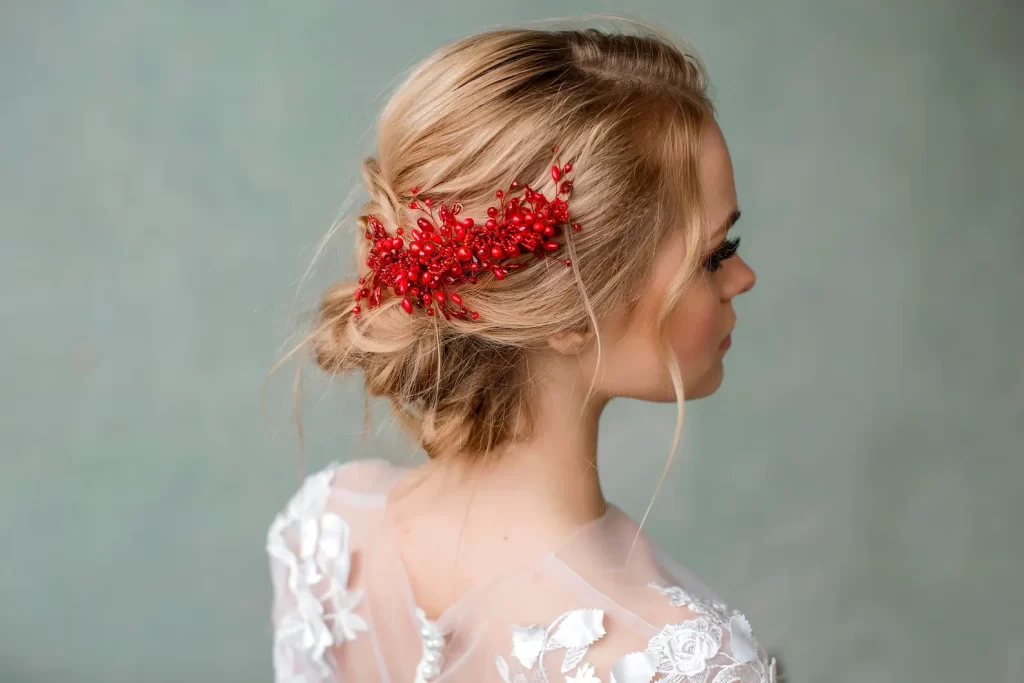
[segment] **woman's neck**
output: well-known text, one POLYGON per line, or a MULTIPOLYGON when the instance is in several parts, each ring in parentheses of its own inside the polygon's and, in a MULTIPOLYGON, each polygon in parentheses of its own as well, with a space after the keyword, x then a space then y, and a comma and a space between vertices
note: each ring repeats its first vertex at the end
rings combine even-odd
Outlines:
POLYGON ((397 486, 392 497, 392 511, 407 528, 415 525, 458 526, 464 543, 499 532, 506 539, 528 534, 538 546, 552 546, 580 526, 601 516, 607 508, 597 472, 598 422, 608 400, 588 395, 588 383, 578 381, 572 369, 558 363, 533 368, 536 388, 531 401, 530 433, 526 439, 501 446, 484 458, 476 458, 457 453, 446 454, 421 467, 397 486))
POLYGON ((449 454, 430 463, 424 470, 424 483, 434 480, 442 486, 445 503, 468 509, 470 517, 478 515, 481 507, 500 515, 512 513, 519 516, 529 509, 545 520, 579 525, 603 514, 606 504, 600 485, 597 468, 598 422, 608 400, 587 396, 589 386, 580 386, 575 375, 561 376, 568 373, 563 365, 555 364, 534 369, 534 377, 544 377, 531 399, 530 436, 510 444, 504 444, 484 458, 475 458, 456 453, 449 454))
POLYGON ((597 465, 598 420, 607 401, 586 396, 588 386, 577 386, 574 375, 558 377, 559 366, 533 376, 543 378, 531 403, 530 437, 498 448, 486 458, 475 459, 456 453, 430 461, 399 482, 389 498, 389 513, 414 591, 422 607, 435 615, 452 604, 468 587, 497 576, 514 566, 557 549, 568 536, 584 525, 604 515, 607 506, 600 486, 597 465))

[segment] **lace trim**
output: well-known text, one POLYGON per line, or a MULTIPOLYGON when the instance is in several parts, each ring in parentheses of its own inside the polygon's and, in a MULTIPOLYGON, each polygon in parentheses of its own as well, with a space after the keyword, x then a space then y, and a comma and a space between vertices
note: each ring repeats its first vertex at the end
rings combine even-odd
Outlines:
POLYGON ((364 619, 354 612, 363 599, 363 591, 348 591, 351 563, 349 526, 341 516, 326 510, 335 474, 340 466, 333 464, 325 470, 310 476, 289 503, 286 509, 276 517, 268 532, 267 552, 273 562, 284 568, 286 582, 282 599, 289 609, 277 619, 274 636, 274 667, 278 682, 305 683, 333 680, 335 671, 326 654, 333 646, 354 639, 368 628, 364 619), (297 553, 293 540, 298 537, 297 553))

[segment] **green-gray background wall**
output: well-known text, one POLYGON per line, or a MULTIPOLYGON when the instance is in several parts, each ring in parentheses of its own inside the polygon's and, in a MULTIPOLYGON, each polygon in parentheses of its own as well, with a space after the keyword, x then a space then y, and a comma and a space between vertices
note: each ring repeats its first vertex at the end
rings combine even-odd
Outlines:
MULTIPOLYGON (((3 334, 0 381, 0 682, 269 681, 268 581, 262 547, 266 525, 297 484, 297 439, 289 418, 291 368, 271 378, 262 412, 264 376, 323 284, 351 273, 348 236, 331 249, 292 303, 313 249, 356 183, 357 162, 372 149, 374 117, 404 70, 446 41, 499 24, 597 12, 629 12, 691 41, 706 59, 736 168, 745 256, 760 274, 757 289, 737 304, 739 323, 723 389, 711 400, 689 404, 684 451, 653 511, 649 533, 752 617, 761 641, 780 654, 791 681, 1024 681, 1024 495, 1024 309, 1022 4, 996 1, 635 0, 631 3, 440 1, 153 2, 5 0, 0 4, 0 306, 3 334)), ((666 455, 675 418, 672 407, 618 402, 603 425, 601 466, 611 497, 632 513, 643 513, 666 455)), ((367 454, 405 461, 414 453, 377 411, 378 436, 361 439, 361 398, 357 381, 314 378, 307 385, 308 468, 367 454)))

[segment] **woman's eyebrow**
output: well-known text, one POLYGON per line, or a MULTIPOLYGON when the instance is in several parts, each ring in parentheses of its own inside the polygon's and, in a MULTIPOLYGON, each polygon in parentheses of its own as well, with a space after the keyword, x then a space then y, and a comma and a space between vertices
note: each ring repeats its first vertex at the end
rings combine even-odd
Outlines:
POLYGON ((728 232, 736 223, 740 219, 741 215, 741 211, 736 207, 730 214, 726 220, 722 228, 722 232, 728 232))

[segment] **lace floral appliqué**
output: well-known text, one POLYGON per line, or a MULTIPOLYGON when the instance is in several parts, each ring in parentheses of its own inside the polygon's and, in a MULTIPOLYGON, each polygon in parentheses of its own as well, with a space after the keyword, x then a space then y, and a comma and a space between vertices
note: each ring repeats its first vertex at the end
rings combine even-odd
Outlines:
POLYGON ((505 683, 532 683, 536 681, 548 681, 543 659, 545 653, 564 648, 565 654, 561 667, 562 675, 579 666, 573 678, 566 677, 567 683, 602 683, 594 674, 592 665, 580 664, 591 646, 605 635, 604 611, 600 609, 581 609, 568 612, 560 616, 547 628, 537 625, 526 627, 512 626, 512 649, 513 663, 517 670, 513 673, 508 662, 500 655, 496 658, 496 665, 499 673, 505 683))
POLYGON ((274 639, 274 663, 279 681, 310 683, 332 680, 333 669, 326 652, 335 645, 356 639, 358 633, 368 630, 363 618, 354 612, 363 598, 362 590, 348 591, 351 563, 349 543, 350 533, 348 525, 342 517, 326 510, 334 474, 334 467, 309 477, 283 513, 277 516, 268 532, 267 550, 270 557, 274 583, 281 587, 283 612, 277 622, 274 639))
POLYGON ((651 586, 669 597, 671 605, 687 608, 699 616, 688 620, 667 625, 650 640, 645 651, 628 654, 620 659, 612 670, 610 683, 650 683, 657 675, 659 683, 775 683, 775 661, 767 662, 760 652, 747 619, 737 611, 730 611, 725 604, 692 595, 677 586, 664 587, 652 582, 651 586), (726 646, 725 633, 729 638, 726 646))

